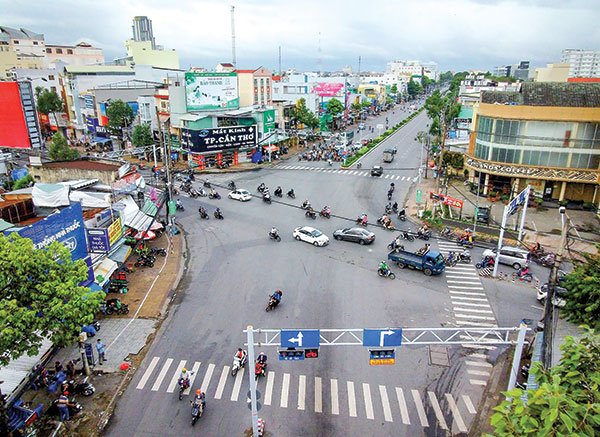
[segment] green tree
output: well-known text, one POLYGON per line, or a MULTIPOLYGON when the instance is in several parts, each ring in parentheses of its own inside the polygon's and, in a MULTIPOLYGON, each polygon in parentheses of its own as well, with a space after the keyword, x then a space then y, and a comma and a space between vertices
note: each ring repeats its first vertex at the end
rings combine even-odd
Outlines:
POLYGON ((422 93, 423 91, 423 87, 417 82, 411 79, 411 80, 408 84, 407 90, 409 95, 414 98, 417 95, 422 93))
POLYGON ((331 113, 334 117, 343 112, 344 110, 344 105, 338 100, 334 98, 327 102, 326 107, 329 113, 331 113))
POLYGON ((55 242, 43 249, 35 249, 32 241, 14 233, 7 236, 0 234, 0 333, 0 365, 6 365, 10 359, 16 359, 24 354, 33 355, 37 353, 44 338, 49 338, 56 346, 67 346, 76 341, 82 325, 86 325, 92 322, 105 296, 103 292, 90 293, 88 288, 77 285, 87 278, 88 268, 83 260, 72 261, 69 250, 60 243, 55 242))
POLYGON ((598 388, 600 384, 600 336, 586 326, 586 331, 581 339, 577 340, 571 337, 566 337, 565 342, 561 347, 563 354, 559 365, 545 371, 539 362, 529 371, 533 372, 540 387, 536 390, 525 391, 518 389, 502 393, 512 399, 505 400, 498 406, 494 408, 497 412, 492 416, 491 421, 495 436, 589 436, 600 435, 600 392, 598 388), (526 395, 527 403, 520 397, 526 395))
POLYGON ((430 79, 429 77, 425 76, 423 76, 422 79, 422 83, 423 87, 425 87, 434 83, 435 83, 435 81, 430 79))
POLYGON ((440 82, 447 82, 451 80, 453 76, 453 73, 450 71, 446 71, 448 72, 442 73, 440 75, 440 82))
POLYGON ((131 125, 134 116, 132 108, 121 100, 119 99, 110 102, 106 110, 108 121, 108 127, 114 135, 122 135, 123 128, 131 125))
POLYGON ((52 114, 54 118, 56 126, 58 126, 58 122, 56 116, 56 112, 63 112, 64 108, 64 103, 57 93, 39 86, 35 88, 36 105, 39 112, 47 116, 50 114, 52 114))
POLYGON ((132 136, 132 143, 134 147, 141 147, 151 145, 154 143, 153 137, 149 125, 145 124, 135 125, 132 136))
POLYGON ((432 121, 430 124, 429 133, 430 134, 435 137, 441 137, 443 132, 443 130, 438 117, 436 116, 432 121))
POLYGON ((351 108, 354 111, 359 113, 362 108, 360 102, 354 102, 356 103, 352 103, 351 108))
POLYGON ((19 179, 15 181, 13 188, 14 190, 18 190, 23 188, 27 188, 33 182, 33 178, 28 173, 28 175, 19 179))
POLYGON ((311 129, 317 129, 320 125, 320 121, 318 117, 311 111, 307 108, 305 98, 299 99, 295 109, 290 112, 290 116, 294 125, 301 123, 311 129))
POLYGON ((368 99, 364 100, 360 103, 362 109, 367 109, 371 107, 372 105, 372 101, 368 99))
POLYGON ((398 92, 397 84, 393 84, 390 91, 392 95, 393 94, 397 94, 398 92))
POLYGON ((429 118, 432 119, 439 116, 444 103, 444 101, 439 90, 436 89, 425 101, 425 109, 429 118))
MULTIPOLYGON (((564 283, 560 284, 569 290, 569 294, 565 306, 562 310, 569 320, 575 323, 584 323, 600 330, 600 255, 594 255, 584 252, 581 254, 585 257, 586 263, 575 263, 573 271, 565 277, 564 283)), ((596 248, 600 251, 600 244, 596 244, 596 248)))
POLYGON ((68 146, 65 137, 59 132, 57 132, 53 135, 52 140, 48 154, 50 158, 55 161, 70 161, 75 160, 79 158, 79 152, 75 149, 68 146))

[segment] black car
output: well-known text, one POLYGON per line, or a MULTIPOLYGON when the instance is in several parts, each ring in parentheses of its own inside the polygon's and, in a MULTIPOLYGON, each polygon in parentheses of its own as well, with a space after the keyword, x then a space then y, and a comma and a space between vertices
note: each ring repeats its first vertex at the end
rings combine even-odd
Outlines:
POLYGON ((367 244, 371 244, 375 239, 375 234, 363 228, 352 227, 354 228, 348 228, 336 230, 333 235, 336 240, 344 240, 348 241, 357 242, 362 245, 367 244))
POLYGON ((491 217, 491 208, 489 207, 478 207, 477 212, 477 221, 482 223, 489 224, 491 217))
POLYGON ((380 166, 375 166, 371 169, 371 173, 370 171, 371 176, 382 176, 383 172, 383 168, 380 166))

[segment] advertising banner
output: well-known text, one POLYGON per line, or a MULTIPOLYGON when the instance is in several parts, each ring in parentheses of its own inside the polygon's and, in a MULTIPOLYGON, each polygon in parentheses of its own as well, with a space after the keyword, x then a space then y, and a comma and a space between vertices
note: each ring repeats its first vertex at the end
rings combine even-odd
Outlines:
POLYGON ((121 219, 120 217, 110 225, 107 230, 108 232, 109 245, 110 245, 111 249, 115 243, 122 237, 123 233, 121 219))
POLYGON ((31 145, 20 94, 17 82, 0 82, 0 147, 21 148, 29 148, 31 145))
POLYGON ((274 129, 275 127, 275 111, 273 110, 268 110, 263 112, 264 133, 265 132, 269 132, 269 131, 274 129))
POLYGON ((235 109, 239 108, 238 86, 236 73, 185 73, 187 111, 193 111, 223 109, 235 109))
POLYGON ((110 247, 108 229, 88 228, 90 229, 86 229, 86 235, 90 254, 91 253, 107 253, 110 251, 110 247))
POLYGON ((183 148, 192 152, 199 153, 241 148, 251 148, 256 146, 257 142, 257 128, 255 124, 251 126, 238 126, 215 128, 199 130, 181 129, 181 143, 183 148))
POLYGON ((343 96, 343 92, 344 84, 342 83, 317 83, 314 87, 312 92, 317 94, 321 97, 334 97, 339 96, 337 97, 343 96))

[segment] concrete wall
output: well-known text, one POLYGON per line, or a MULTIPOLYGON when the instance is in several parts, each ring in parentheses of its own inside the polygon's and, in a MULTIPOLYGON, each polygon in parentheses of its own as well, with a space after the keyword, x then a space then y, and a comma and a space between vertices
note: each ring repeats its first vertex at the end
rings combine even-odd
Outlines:
POLYGON ((29 172, 36 182, 49 183, 54 183, 80 179, 98 179, 99 183, 109 185, 118 179, 118 171, 107 171, 87 170, 67 168, 54 168, 29 166, 28 168, 29 172))

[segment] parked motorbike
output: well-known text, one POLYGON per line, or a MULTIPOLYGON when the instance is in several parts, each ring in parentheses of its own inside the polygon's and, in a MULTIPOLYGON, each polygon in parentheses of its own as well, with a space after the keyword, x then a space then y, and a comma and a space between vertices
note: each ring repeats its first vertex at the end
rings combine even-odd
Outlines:
POLYGON ((323 208, 319 213, 320 216, 326 218, 330 218, 331 214, 330 213, 330 209, 328 208, 323 208))
POLYGON ((81 394, 85 396, 90 396, 95 393, 95 388, 92 384, 88 382, 89 377, 86 376, 85 378, 78 382, 76 382, 73 380, 68 381, 67 386, 67 391, 71 394, 81 394))
POLYGON ((100 310, 103 314, 108 315, 115 314, 122 314, 124 315, 129 313, 129 305, 122 303, 119 299, 115 298, 114 299, 110 299, 101 303, 100 310))
POLYGON ((155 258, 153 256, 149 255, 143 255, 136 260, 134 264, 135 267, 148 267, 152 268, 153 267, 155 262, 155 258))
POLYGON ((314 219, 316 219, 316 213, 312 210, 308 210, 305 212, 305 216, 314 219))
POLYGON ((236 353, 236 355, 234 356, 231 373, 232 376, 235 377, 239 370, 245 367, 245 366, 247 359, 247 354, 244 350, 243 357, 239 358, 236 353))
POLYGON ((269 232, 269 235, 270 239, 275 240, 279 242, 281 241, 281 238, 279 234, 271 232, 269 232))
POLYGON ((155 247, 151 248, 150 253, 153 255, 157 255, 162 257, 166 257, 167 253, 166 249, 162 248, 155 247))
POLYGON ((221 197, 219 193, 215 191, 210 193, 209 194, 209 199, 217 199, 217 200, 221 199, 221 197))
POLYGON ((394 278, 395 280, 395 274, 389 269, 386 271, 381 268, 378 268, 378 275, 381 277, 387 277, 393 280, 394 278))
POLYGON ((214 217, 217 219, 223 220, 224 218, 223 213, 219 211, 215 211, 214 213, 214 217))

